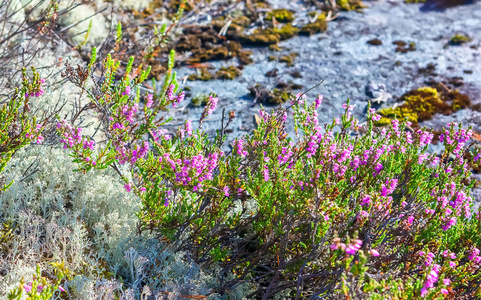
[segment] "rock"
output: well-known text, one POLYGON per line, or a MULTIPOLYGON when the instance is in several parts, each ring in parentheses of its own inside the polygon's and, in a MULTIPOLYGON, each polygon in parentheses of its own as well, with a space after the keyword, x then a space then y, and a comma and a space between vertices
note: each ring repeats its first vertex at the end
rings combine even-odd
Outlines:
POLYGON ((384 103, 388 101, 392 98, 392 95, 386 92, 386 88, 384 84, 381 83, 379 84, 372 82, 371 82, 366 86, 365 90, 365 94, 371 99, 369 99, 370 101, 375 103, 380 104, 384 103))

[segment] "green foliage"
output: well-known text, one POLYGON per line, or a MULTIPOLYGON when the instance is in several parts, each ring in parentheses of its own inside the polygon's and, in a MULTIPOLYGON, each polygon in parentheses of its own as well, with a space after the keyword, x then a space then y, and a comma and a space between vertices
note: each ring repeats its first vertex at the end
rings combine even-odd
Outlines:
MULTIPOLYGON (((23 79, 21 88, 15 90, 14 95, 4 104, 0 108, 0 173, 4 170, 7 164, 15 152, 35 140, 40 144, 43 140, 41 134, 43 127, 46 123, 48 119, 44 119, 39 125, 35 116, 32 117, 29 110, 29 103, 31 98, 40 96, 43 92, 41 85, 42 81, 38 72, 32 67, 33 78, 30 82, 25 69, 23 69, 23 79)), ((0 192, 6 190, 12 183, 12 182, 0 188, 0 192)))
POLYGON ((16 289, 11 291, 8 295, 8 300, 18 300, 23 299, 24 291, 26 294, 26 299, 31 300, 46 300, 51 299, 55 291, 59 290, 64 291, 64 289, 59 286, 61 282, 65 275, 63 270, 63 263, 57 266, 56 276, 57 278, 55 282, 51 283, 48 278, 42 276, 41 271, 39 265, 37 265, 36 272, 36 278, 35 276, 32 282, 25 284, 23 280, 20 282, 20 286, 16 289))

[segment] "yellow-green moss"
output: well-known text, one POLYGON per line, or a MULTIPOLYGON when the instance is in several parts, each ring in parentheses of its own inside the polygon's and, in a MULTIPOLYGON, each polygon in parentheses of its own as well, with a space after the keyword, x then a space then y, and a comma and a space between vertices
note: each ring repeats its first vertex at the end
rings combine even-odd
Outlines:
POLYGON ((468 96, 457 91, 447 91, 440 85, 435 87, 422 87, 411 91, 404 94, 400 99, 404 103, 396 107, 392 107, 379 110, 379 114, 383 117, 375 124, 378 126, 382 126, 390 123, 390 120, 395 119, 403 120, 406 118, 413 123, 413 126, 418 126, 418 122, 426 121, 432 118, 434 114, 439 113, 449 115, 458 110, 468 107, 471 103, 471 102, 468 96))
POLYGON ((361 9, 365 7, 360 0, 336 0, 336 3, 339 8, 344 11, 357 10, 361 9))
POLYGON ((458 34, 454 36, 450 39, 449 45, 461 45, 465 43, 470 42, 472 39, 468 36, 463 35, 459 34, 458 34))
POLYGON ((244 35, 242 38, 243 43, 247 44, 260 45, 266 45, 277 44, 279 41, 284 40, 291 38, 297 34, 299 30, 298 28, 293 26, 290 23, 285 25, 280 28, 268 28, 263 30, 259 29, 255 31, 250 35, 244 35))
POLYGON ((328 26, 326 20, 326 16, 323 14, 317 18, 315 22, 307 24, 301 27, 299 34, 306 35, 310 35, 326 31, 328 26))
POLYGON ((198 81, 196 80, 204 81, 208 81, 216 78, 214 76, 208 69, 209 68, 199 68, 197 74, 192 74, 188 76, 188 80, 193 81, 198 81))
POLYGON ((238 59, 241 64, 245 65, 253 63, 253 59, 251 57, 252 53, 253 52, 245 50, 247 51, 241 51, 238 55, 238 59))
POLYGON ((268 12, 265 18, 266 20, 270 20, 271 21, 274 17, 278 22, 285 23, 292 22, 294 19, 294 12, 286 9, 275 9, 273 10, 268 12))
POLYGON ((279 89, 277 89, 277 88, 273 90, 271 99, 270 99, 269 103, 272 104, 281 104, 287 102, 290 98, 290 93, 286 91, 279 89))
POLYGON ((270 46, 269 44, 269 49, 272 51, 278 52, 281 51, 280 47, 276 44, 271 44, 270 46))
POLYGON ((288 55, 281 56, 279 59, 280 62, 285 62, 289 67, 294 65, 294 61, 298 54, 297 52, 293 52, 288 55))
POLYGON ((233 79, 238 77, 241 75, 241 71, 239 69, 234 66, 231 66, 227 67, 221 67, 216 73, 216 77, 219 79, 233 80, 233 79))

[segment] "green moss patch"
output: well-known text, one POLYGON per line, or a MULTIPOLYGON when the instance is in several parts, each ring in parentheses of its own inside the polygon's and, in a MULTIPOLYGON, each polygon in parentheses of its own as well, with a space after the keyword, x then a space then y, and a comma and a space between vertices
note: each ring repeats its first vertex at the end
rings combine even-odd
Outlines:
POLYGON ((274 17, 278 22, 285 23, 292 22, 294 19, 294 12, 287 9, 275 9, 273 10, 268 12, 265 18, 267 20, 272 21, 274 17))
POLYGON ((336 3, 339 9, 344 11, 359 10, 365 7, 362 2, 363 1, 357 0, 337 0, 336 3))
POLYGON ((413 126, 417 127, 419 122, 420 122, 432 119, 433 115, 439 113, 446 115, 449 115, 456 111, 469 107, 471 103, 471 101, 467 95, 463 94, 456 90, 446 90, 446 87, 439 84, 438 86, 432 87, 423 87, 408 92, 401 96, 400 100, 404 103, 396 107, 385 108, 378 111, 382 117, 375 125, 380 126, 389 125, 392 119, 404 120, 406 118, 413 123, 413 126))
POLYGON ((292 91, 304 88, 301 86, 293 83, 289 83, 279 82, 275 88, 271 90, 272 89, 267 89, 264 85, 258 84, 254 85, 249 88, 250 95, 254 98, 256 103, 262 103, 270 105, 277 105, 285 103, 291 99, 291 95, 293 95, 292 91))
POLYGON ((455 45, 455 46, 464 44, 469 42, 473 40, 469 37, 470 36, 459 34, 457 34, 450 39, 449 44, 450 45, 455 45))
POLYGON ((299 33, 301 35, 312 35, 318 33, 324 32, 327 30, 327 26, 326 15, 322 14, 314 21, 316 22, 310 23, 305 25, 300 28, 299 33))
POLYGON ((231 66, 227 67, 222 67, 217 71, 215 75, 216 75, 217 79, 221 79, 232 80, 235 78, 239 77, 241 75, 241 71, 237 68, 234 66, 231 66))
POLYGON ((273 44, 277 44, 280 41, 288 39, 293 37, 299 32, 299 28, 292 26, 290 23, 285 25, 280 28, 276 28, 258 29, 253 33, 249 35, 244 35, 241 37, 241 41, 243 44, 252 45, 268 46, 273 44))

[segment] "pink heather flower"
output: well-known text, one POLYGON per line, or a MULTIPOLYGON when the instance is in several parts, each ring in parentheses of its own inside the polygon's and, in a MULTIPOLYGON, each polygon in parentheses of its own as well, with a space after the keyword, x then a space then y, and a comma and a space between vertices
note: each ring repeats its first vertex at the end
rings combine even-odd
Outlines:
POLYGON ((346 109, 348 110, 346 111, 352 111, 355 106, 353 105, 349 105, 348 107, 347 103, 343 103, 342 105, 343 109, 347 110, 346 109))
POLYGON ((243 150, 243 144, 244 140, 240 139, 238 140, 234 143, 234 144, 237 149, 237 152, 236 153, 240 155, 245 156, 248 154, 247 151, 243 150))
POLYGON ((420 154, 418 160, 418 164, 421 165, 424 161, 425 160, 427 159, 428 155, 429 154, 420 154))
POLYGON ((373 249, 369 250, 369 253, 374 256, 376 257, 380 255, 378 251, 376 249, 373 249))
POLYGON ((378 121, 381 119, 381 115, 377 114, 376 114, 372 116, 372 120, 377 122, 378 121))
POLYGON ((364 195, 361 201, 361 205, 366 205, 370 203, 371 201, 371 197, 368 195, 364 195))
POLYGON ((178 103, 181 103, 185 98, 185 93, 183 90, 181 93, 180 92, 176 98, 176 102, 178 103))
POLYGON ((130 184, 126 184, 125 186, 124 184, 124 187, 127 192, 131 192, 131 185, 130 184))
POLYGON ((383 165, 381 163, 377 163, 375 168, 373 169, 378 173, 383 169, 383 165))
POLYGON ((447 286, 449 286, 451 282, 450 279, 446 278, 444 279, 443 280, 443 284, 447 286))
POLYGON ((267 166, 265 166, 265 169, 263 171, 264 181, 267 181, 265 182, 269 181, 269 171, 267 166))
POLYGON ((454 261, 450 261, 449 264, 450 267, 452 268, 456 267, 456 263, 454 261))
POLYGON ((213 112, 217 106, 218 100, 218 98, 216 97, 209 96, 209 101, 207 105, 208 105, 208 110, 207 112, 209 115, 213 113, 213 112))
POLYGON ((30 282, 28 283, 23 286, 24 290, 28 293, 31 292, 32 288, 32 282, 30 282))
POLYGON ((121 124, 117 122, 113 124, 113 130, 119 129, 123 129, 124 128, 123 124, 121 124))
POLYGON ((121 94, 124 95, 130 95, 131 91, 131 87, 129 86, 128 85, 125 89, 125 91, 121 94))
POLYGON ((225 186, 223 189, 224 194, 227 198, 228 197, 230 196, 229 192, 230 190, 228 186, 225 186))
POLYGON ((167 207, 169 206, 169 202, 168 198, 165 198, 164 206, 167 207))
POLYGON ((412 223, 414 220, 414 216, 409 216, 407 220, 409 224, 413 224, 412 223))
POLYGON ((404 208, 407 204, 407 202, 406 201, 402 201, 401 206, 404 208))
POLYGON ((193 129, 192 126, 192 122, 191 120, 187 120, 185 124, 185 129, 188 135, 191 136, 192 136, 193 129))
POLYGON ((296 98, 296 102, 297 100, 299 104, 303 104, 304 103, 303 99, 306 99, 306 95, 302 95, 303 94, 302 93, 298 93, 295 98, 296 98), (301 95, 302 97, 302 98, 301 100, 301 95))
POLYGON ((175 100, 174 99, 174 93, 175 85, 173 84, 171 84, 168 89, 167 92, 167 97, 169 101, 175 100))
POLYGON ((315 101, 315 108, 318 109, 322 103, 323 99, 323 95, 318 95, 318 96, 315 101))
POLYGON ((42 144, 44 140, 44 137, 40 135, 39 135, 37 139, 37 144, 42 144))
POLYGON ((449 291, 443 288, 440 290, 442 294, 448 294, 449 292, 449 291))
POLYGON ((152 106, 153 102, 153 94, 148 94, 146 104, 145 102, 146 107, 150 108, 152 106))
POLYGON ((83 146, 84 149, 87 149, 94 150, 95 144, 95 142, 93 140, 87 141, 88 140, 84 141, 83 146))

